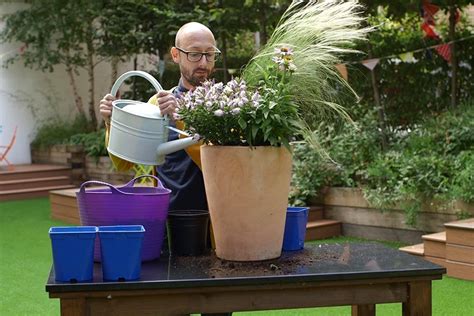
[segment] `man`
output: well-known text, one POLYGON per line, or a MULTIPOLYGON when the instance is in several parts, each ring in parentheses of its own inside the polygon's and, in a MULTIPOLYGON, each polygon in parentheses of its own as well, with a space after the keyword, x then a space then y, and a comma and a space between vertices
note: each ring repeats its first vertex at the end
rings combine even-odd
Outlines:
MULTIPOLYGON (((150 99, 150 103, 158 104, 162 114, 172 117, 177 108, 177 99, 184 93, 195 88, 210 77, 214 69, 215 62, 221 52, 216 48, 215 38, 209 28, 199 23, 191 22, 182 26, 176 34, 175 46, 170 49, 173 61, 179 65, 181 76, 178 86, 171 91, 162 91, 150 99)), ((172 190, 170 201, 170 210, 202 209, 208 210, 202 173, 200 169, 199 152, 191 158, 185 150, 181 150, 166 156, 165 163, 157 168, 158 175, 166 187, 172 190)), ((108 94, 100 102, 100 112, 108 127, 112 109, 112 102, 116 97, 108 94)), ((133 165, 116 157, 110 156, 118 170, 127 170, 133 165)), ((178 133, 169 130, 169 140, 174 140, 178 138, 178 133)), ((233 313, 223 313, 221 314, 207 314, 210 315, 229 315, 233 313)))
MULTIPOLYGON (((173 116, 177 107, 177 99, 184 93, 193 89, 207 79, 213 72, 215 61, 219 54, 213 34, 206 26, 195 22, 190 22, 181 27, 176 35, 175 46, 170 50, 174 62, 179 64, 181 76, 178 86, 171 91, 162 91, 150 99, 150 103, 157 103, 163 115, 173 116)), ((201 169, 192 159, 183 149, 166 156, 165 163, 157 168, 158 175, 166 187, 172 190, 170 201, 170 210, 201 209, 208 209, 201 169)), ((110 119, 112 108, 112 102, 116 98, 108 93, 100 102, 100 112, 107 125, 110 119)), ((128 170, 133 164, 122 161, 115 157, 111 157, 116 167, 120 170, 128 170)), ((178 133, 169 130, 169 140, 178 139, 178 133)))

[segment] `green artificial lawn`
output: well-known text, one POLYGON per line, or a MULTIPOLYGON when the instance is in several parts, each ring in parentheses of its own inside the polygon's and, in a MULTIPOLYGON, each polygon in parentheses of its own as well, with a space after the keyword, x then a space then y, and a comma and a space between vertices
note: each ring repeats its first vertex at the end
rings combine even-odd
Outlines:
MULTIPOLYGON (((61 222, 53 221, 49 218, 50 206, 47 198, 5 202, 0 202, 0 315, 59 315, 59 299, 49 299, 45 287, 52 261, 50 241, 48 231, 51 226, 63 226, 68 225, 61 222)), ((433 315, 443 315, 470 316, 474 315, 474 282, 445 277, 441 280, 433 282, 433 315)), ((263 315, 267 316, 300 315, 350 315, 350 307, 335 307, 333 308, 326 308, 234 313, 234 315, 263 315)), ((378 315, 401 315, 401 304, 382 304, 377 306, 378 315)), ((347 242, 360 241, 361 239, 342 237, 326 240, 322 242, 347 242)), ((398 248, 402 244, 390 242, 383 242, 387 245, 398 248)))

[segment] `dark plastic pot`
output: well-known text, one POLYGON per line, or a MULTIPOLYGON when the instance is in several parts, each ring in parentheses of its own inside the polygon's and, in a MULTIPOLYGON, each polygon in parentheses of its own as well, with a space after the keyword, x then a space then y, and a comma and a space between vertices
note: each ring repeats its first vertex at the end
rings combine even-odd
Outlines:
POLYGON ((169 246, 171 255, 182 256, 196 256, 205 254, 209 250, 207 240, 208 236, 209 212, 205 210, 177 210, 175 211, 169 211, 167 222, 169 246))

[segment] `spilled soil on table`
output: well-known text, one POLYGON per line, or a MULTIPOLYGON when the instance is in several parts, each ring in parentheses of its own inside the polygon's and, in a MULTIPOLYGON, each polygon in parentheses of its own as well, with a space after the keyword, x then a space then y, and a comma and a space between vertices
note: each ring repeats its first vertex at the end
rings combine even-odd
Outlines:
POLYGON ((303 249, 299 251, 289 252, 283 253, 281 257, 274 259, 262 261, 244 262, 222 260, 216 257, 215 253, 213 252, 206 256, 186 257, 175 257, 171 262, 172 267, 177 268, 189 267, 195 271, 205 272, 207 277, 214 278, 239 277, 262 276, 297 274, 303 274, 310 267, 322 262, 326 264, 332 262, 335 264, 345 264, 345 252, 343 247, 329 251, 320 247, 315 247, 310 249, 303 249))

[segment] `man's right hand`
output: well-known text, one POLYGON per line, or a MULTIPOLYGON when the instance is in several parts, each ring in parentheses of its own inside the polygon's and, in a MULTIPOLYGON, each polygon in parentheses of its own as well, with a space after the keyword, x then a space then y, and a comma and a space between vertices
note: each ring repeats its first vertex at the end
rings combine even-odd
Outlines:
POLYGON ((107 94, 100 102, 99 106, 100 112, 101 115, 106 122, 110 121, 110 119, 112 111, 112 101, 116 100, 116 98, 112 95, 111 94, 107 94))

